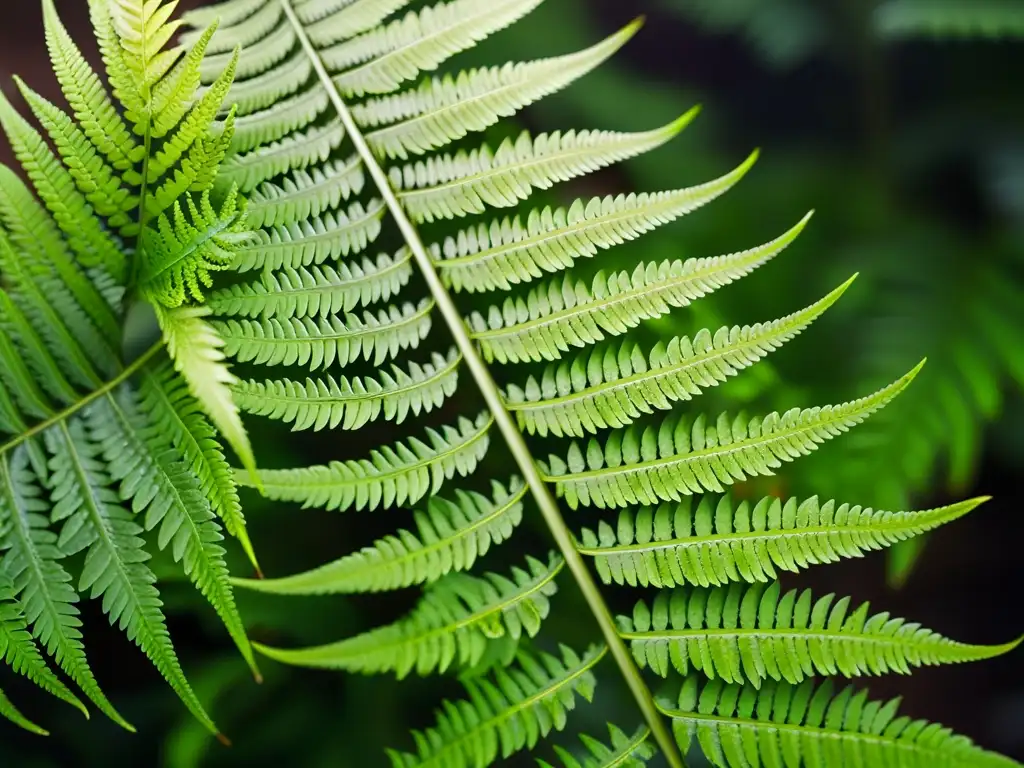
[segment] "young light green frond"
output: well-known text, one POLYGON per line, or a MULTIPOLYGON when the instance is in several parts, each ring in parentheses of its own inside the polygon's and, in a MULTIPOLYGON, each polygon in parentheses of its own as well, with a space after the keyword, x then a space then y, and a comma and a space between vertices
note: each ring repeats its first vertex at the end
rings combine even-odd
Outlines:
POLYGON ((691 341, 688 337, 676 337, 666 344, 659 342, 648 356, 630 342, 582 353, 570 361, 549 365, 540 380, 530 377, 523 388, 511 384, 507 391, 506 405, 515 415, 521 427, 531 434, 583 437, 605 428, 627 426, 642 415, 672 408, 675 402, 689 400, 752 365, 800 333, 835 302, 851 284, 852 279, 820 301, 801 311, 775 321, 742 327, 724 327, 712 334, 707 328, 698 332, 691 341))
POLYGON ((53 153, 42 137, 13 107, 0 91, 0 121, 15 154, 42 201, 68 239, 68 244, 84 267, 101 267, 119 279, 123 277, 125 269, 125 257, 122 250, 103 227, 99 218, 95 216, 89 203, 77 188, 74 178, 53 153))
POLYGON ((317 166, 310 171, 297 170, 275 183, 263 183, 250 195, 248 214, 252 227, 288 226, 319 216, 324 212, 338 207, 341 202, 362 191, 365 181, 362 162, 357 155, 346 159, 333 160, 317 166))
POLYGON ((595 567, 603 583, 664 587, 692 585, 719 586, 738 581, 753 583, 774 580, 780 571, 797 572, 811 566, 864 555, 949 523, 971 512, 987 499, 979 498, 940 508, 914 512, 891 512, 829 501, 822 503, 814 496, 802 502, 766 497, 754 504, 745 501, 735 504, 727 495, 718 499, 705 495, 696 506, 691 496, 677 504, 621 511, 615 528, 602 522, 596 532, 585 528, 580 535, 580 553, 594 558, 595 567))
POLYGON ((411 0, 329 0, 325 2, 308 3, 304 8, 297 9, 297 13, 303 21, 310 20, 306 31, 312 43, 318 48, 329 46, 341 40, 349 39, 372 29, 393 14, 410 4, 411 0), (317 8, 314 20, 313 8, 317 8))
MULTIPOLYGON (((201 32, 186 54, 180 57, 169 73, 153 90, 153 118, 151 130, 151 138, 162 138, 177 127, 196 102, 197 91, 201 81, 200 71, 202 62, 207 52, 210 40, 216 31, 217 25, 215 21, 211 26, 201 32)), ((214 115, 208 115, 201 120, 192 119, 193 130, 200 133, 208 128, 214 115)), ((207 100, 208 94, 204 93, 199 101, 207 100)), ((220 97, 222 103, 224 94, 222 90, 220 97)))
POLYGON ((146 564, 148 557, 140 537, 142 529, 119 503, 103 464, 99 461, 98 446, 87 436, 81 421, 62 422, 57 430, 45 433, 50 453, 52 521, 64 523, 56 546, 69 555, 86 551, 78 592, 90 591, 93 598, 102 597, 103 612, 146 654, 192 714, 213 734, 217 730, 184 677, 165 624, 155 576, 146 564))
MULTIPOLYGON (((86 336, 94 336, 95 330, 66 291, 62 283, 44 272, 38 272, 25 263, 24 254, 16 251, 4 232, 0 228, 0 271, 5 277, 5 294, 9 293, 12 304, 18 307, 45 343, 45 347, 70 381, 83 388, 94 388, 102 385, 102 380, 93 364, 92 354, 101 355, 104 345, 102 339, 94 346, 86 342, 86 336), (51 300, 50 289, 67 302, 67 315, 74 315, 73 320, 84 321, 84 326, 66 322, 51 300)), ((95 362, 107 362, 103 357, 95 362)))
POLYGON ((145 150, 134 138, 109 97, 100 78, 91 68, 61 22, 56 12, 53 0, 43 0, 43 13, 47 45, 54 71, 79 126, 99 153, 116 169, 123 174, 124 181, 136 185, 141 179, 134 167, 141 160, 145 150))
POLYGON ((661 590, 650 605, 640 600, 630 616, 618 617, 620 635, 629 642, 638 665, 666 678, 672 669, 685 676, 695 670, 712 679, 720 678, 728 683, 749 683, 758 689, 764 680, 784 681, 795 684, 815 675, 852 677, 896 672, 909 675, 913 667, 970 662, 998 656, 1016 648, 1020 641, 1000 646, 965 645, 887 613, 869 614, 867 602, 851 612, 849 597, 834 602, 834 594, 813 600, 810 590, 790 590, 783 595, 778 581, 767 586, 734 584, 726 588, 661 590))
POLYGON ((416 534, 403 530, 379 540, 372 546, 310 571, 277 579, 236 580, 235 584, 255 591, 284 595, 313 595, 388 591, 423 583, 432 583, 449 573, 469 570, 480 557, 509 538, 522 520, 524 498, 529 489, 518 477, 512 479, 508 489, 496 482, 492 483, 492 499, 475 492, 456 490, 454 502, 435 496, 428 499, 426 511, 415 512, 416 534))
POLYGON ((130 505, 134 515, 142 517, 144 530, 151 531, 158 528, 157 543, 162 550, 170 546, 175 561, 181 563, 185 573, 218 614, 239 650, 256 677, 260 678, 242 620, 236 607, 222 546, 223 537, 209 502, 202 493, 199 482, 174 450, 169 436, 154 427, 142 414, 134 392, 126 387, 90 405, 85 414, 92 434, 107 461, 112 480, 119 485, 120 499, 130 505))
POLYGON ((482 131, 504 118, 513 116, 523 107, 563 88, 596 68, 622 47, 638 30, 642 22, 636 21, 597 45, 574 54, 529 62, 509 63, 503 66, 462 71, 456 76, 435 77, 424 81, 417 89, 389 96, 374 98, 353 107, 352 114, 361 127, 374 129, 366 132, 366 140, 376 152, 390 158, 406 159, 411 154, 420 154, 441 148, 474 132, 482 131))
POLYGON ((453 0, 409 13, 403 18, 347 41, 319 51, 324 64, 332 72, 347 70, 334 78, 334 83, 344 96, 389 93, 422 72, 433 70, 453 55, 473 46, 495 32, 510 25, 534 9, 542 0, 453 0))
MULTIPOLYGON (((415 503, 428 494, 436 494, 445 482, 457 474, 464 477, 472 473, 487 451, 492 417, 485 411, 474 421, 461 417, 456 427, 446 426, 439 431, 431 428, 426 429, 426 442, 418 438, 372 450, 369 459, 337 461, 324 465, 285 470, 261 470, 259 476, 263 495, 271 500, 299 502, 304 508, 318 507, 330 510, 368 510, 415 503)), ((240 475, 236 478, 241 485, 253 484, 246 476, 240 475)))
POLYGON ((338 378, 327 375, 301 382, 290 380, 240 382, 234 389, 236 403, 243 411, 292 423, 292 431, 332 429, 356 430, 380 418, 400 424, 411 414, 415 416, 438 408, 456 392, 461 355, 453 348, 446 357, 435 353, 429 363, 409 362, 408 371, 393 365, 390 371, 380 370, 375 378, 368 377, 338 378))
POLYGON ((81 639, 81 622, 76 604, 79 598, 71 583, 71 577, 59 562, 65 555, 57 545, 57 535, 49 529, 50 506, 44 498, 34 474, 30 469, 26 449, 18 448, 9 459, 0 457, 0 516, 1 524, 0 548, 4 553, 0 565, 0 571, 10 579, 33 635, 89 699, 108 717, 130 732, 135 730, 114 708, 100 689, 90 668, 81 639))
POLYGON ((167 350, 176 370, 184 379, 190 391, 213 423, 235 451, 246 468, 255 477, 256 467, 251 445, 232 395, 231 387, 238 381, 224 361, 224 342, 210 323, 204 319, 211 313, 207 307, 179 307, 175 309, 165 309, 157 305, 157 315, 167 350))
MULTIPOLYGON (((609 723, 610 747, 598 740, 583 734, 579 737, 588 751, 581 761, 564 748, 556 746, 555 750, 558 755, 563 768, 642 768, 656 753, 654 746, 649 742, 650 732, 648 728, 642 727, 630 735, 609 723)), ((542 768, 555 768, 551 764, 538 759, 538 765, 542 768)))
POLYGON ((572 131, 541 134, 535 138, 525 131, 515 140, 507 139, 494 152, 486 145, 470 152, 461 151, 454 155, 431 156, 425 160, 391 169, 390 179, 398 199, 411 218, 418 223, 485 213, 489 207, 505 208, 517 205, 538 189, 548 189, 554 185, 649 151, 670 141, 689 124, 699 111, 695 108, 677 120, 661 128, 642 133, 624 133, 609 131, 572 131))
POLYGON ((283 267, 293 269, 339 259, 365 250, 380 234, 386 207, 380 199, 374 199, 365 205, 361 202, 353 202, 347 211, 334 210, 289 224, 283 224, 256 232, 252 243, 238 254, 234 267, 238 271, 247 271, 257 268, 276 270, 283 267))
POLYGON ((111 371, 119 365, 121 330, 114 305, 101 289, 103 270, 82 270, 69 249, 58 226, 31 192, 9 168, 0 164, 0 220, 7 229, 12 244, 19 257, 46 292, 68 296, 59 302, 78 318, 81 313, 85 314, 83 330, 73 329, 90 337, 98 359, 105 361, 104 370, 111 371), (96 332, 89 332, 93 325, 96 332))
POLYGON ((866 691, 856 692, 849 686, 836 695, 830 681, 816 688, 811 681, 798 685, 768 683, 758 691, 748 686, 727 685, 718 679, 702 686, 695 675, 687 678, 676 701, 659 700, 659 710, 673 720, 673 731, 684 754, 696 739, 707 759, 717 768, 752 768, 760 764, 800 768, 824 768, 834 766, 899 766, 903 768, 1012 768, 1019 763, 976 747, 970 740, 943 727, 897 715, 898 699, 884 703, 868 700, 866 691))
POLYGON ((889 403, 907 387, 923 366, 923 362, 899 380, 869 396, 839 405, 772 413, 762 418, 731 417, 722 413, 711 427, 703 415, 695 419, 671 417, 659 426, 613 432, 603 447, 593 438, 585 449, 577 442, 572 443, 567 460, 552 456, 544 474, 571 508, 592 505, 602 508, 680 500, 683 496, 707 491, 723 492, 725 487, 753 476, 769 475, 784 462, 792 461, 815 450, 822 443, 849 430, 889 403))
POLYGON ((410 252, 404 250, 393 258, 380 253, 375 261, 365 256, 361 262, 340 262, 335 266, 284 268, 276 272, 264 271, 262 280, 248 284, 235 284, 209 295, 207 305, 217 314, 239 317, 290 318, 320 317, 324 319, 331 315, 348 312, 358 307, 393 299, 408 282, 413 273, 410 252))
POLYGON ((315 86, 290 98, 278 101, 268 108, 242 116, 236 122, 236 128, 230 151, 235 154, 252 150, 258 147, 278 140, 301 129, 305 129, 317 120, 329 107, 329 95, 324 88, 315 86))
POLYGON ((273 318, 262 320, 229 320, 212 324, 225 343, 225 352, 241 362, 253 362, 263 365, 300 365, 315 370, 325 369, 337 363, 344 365, 363 358, 378 366, 403 350, 416 348, 430 331, 433 302, 424 298, 418 306, 409 303, 363 313, 361 317, 351 314, 318 319, 306 318, 273 318))
POLYGON ((44 736, 48 736, 49 732, 27 719, 14 705, 0 688, 0 716, 17 726, 36 735, 44 736))
POLYGON ((174 202, 172 218, 161 213, 156 228, 147 227, 143 234, 143 257, 139 278, 140 287, 151 302, 173 310, 190 300, 203 301, 203 289, 213 286, 211 273, 230 269, 237 259, 237 254, 251 241, 252 235, 246 224, 243 202, 233 190, 222 202, 219 211, 213 207, 209 190, 197 202, 191 197, 186 198, 187 214, 178 201, 174 202))
POLYGON ((342 670, 367 674, 393 672, 400 680, 413 672, 423 676, 436 672, 443 673, 453 666, 468 670, 478 665, 493 641, 509 638, 509 662, 521 637, 534 637, 550 610, 550 599, 557 590, 555 579, 565 562, 552 552, 547 563, 528 557, 525 569, 514 566, 509 577, 492 573, 479 577, 463 573, 451 573, 430 587, 410 614, 397 622, 336 643, 299 650, 273 649, 257 644, 257 650, 273 659, 291 665, 342 670))
POLYGON ((930 36, 938 38, 1024 38, 1024 14, 1019 3, 1014 0, 888 0, 875 9, 875 26, 882 35, 895 38, 909 38, 923 36, 930 36))
POLYGON ((531 749, 553 730, 562 731, 566 726, 568 713, 574 708, 577 694, 587 701, 592 701, 596 680, 592 670, 608 650, 602 646, 592 647, 582 656, 562 645, 560 657, 544 654, 519 653, 513 666, 494 670, 489 676, 476 680, 465 680, 468 698, 457 702, 446 701, 437 714, 437 725, 422 733, 414 732, 417 749, 416 754, 388 750, 393 768, 484 768, 523 749, 531 749))
MULTIPOLYGON (((77 401, 79 396, 74 387, 68 381, 38 333, 6 291, 0 291, 0 326, 3 330, 3 338, 11 343, 0 344, 0 349, 4 354, 4 362, 13 359, 22 361, 26 365, 10 364, 6 372, 29 372, 29 377, 57 401, 66 405, 77 401)), ((31 397, 33 390, 26 388, 22 390, 31 397)), ((29 381, 20 374, 18 381, 29 381)), ((35 395, 41 394, 36 388, 35 395)))
MULTIPOLYGON (((42 656, 27 628, 27 622, 22 608, 15 596, 12 580, 5 571, 4 563, 0 559, 0 659, 14 672, 25 676, 37 686, 57 698, 77 708, 88 718, 88 711, 80 701, 51 670, 42 656)), ((0 530, 5 526, 4 520, 0 519, 0 530)))
POLYGON ((244 193, 249 193, 260 185, 282 174, 303 169, 327 161, 333 151, 339 147, 344 139, 345 133, 340 121, 336 119, 322 125, 316 125, 302 132, 294 133, 270 144, 243 154, 231 156, 222 166, 218 182, 225 187, 235 185, 244 193))
POLYGON ((582 348, 611 336, 621 335, 645 320, 662 316, 673 308, 682 307, 746 275, 773 258, 795 240, 806 224, 807 218, 780 238, 760 247, 724 256, 668 262, 640 264, 631 272, 597 273, 590 287, 568 275, 550 281, 531 290, 525 298, 508 298, 500 305, 493 305, 485 316, 474 312, 467 320, 472 337, 480 344, 485 359, 506 362, 556 360, 573 348, 582 348))
POLYGON ((578 200, 568 209, 548 207, 531 211, 524 226, 519 217, 496 220, 467 229, 429 248, 443 280, 457 291, 510 290, 513 285, 531 281, 548 273, 563 271, 579 259, 593 257, 600 251, 633 239, 709 203, 733 187, 751 168, 758 156, 755 152, 738 168, 717 180, 694 187, 652 194, 633 194, 578 200))
POLYGON ((272 106, 281 100, 296 93, 309 79, 313 69, 310 59, 299 51, 284 61, 261 73, 244 80, 236 80, 226 98, 226 103, 236 105, 238 110, 238 114, 244 116, 272 106))
POLYGON ((140 386, 140 406, 151 422, 181 455, 185 464, 198 480, 203 496, 210 501, 213 511, 223 522, 229 533, 238 540, 254 568, 259 572, 257 560, 248 536, 233 472, 224 455, 217 433, 207 419, 199 402, 191 394, 188 388, 171 365, 167 364, 153 372, 144 373, 140 386))

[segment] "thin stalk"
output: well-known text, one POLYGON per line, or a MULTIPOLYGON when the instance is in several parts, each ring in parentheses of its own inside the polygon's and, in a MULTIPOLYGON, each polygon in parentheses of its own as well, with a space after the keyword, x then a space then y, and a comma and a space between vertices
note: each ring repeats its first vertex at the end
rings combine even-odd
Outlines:
POLYGON ((163 342, 159 341, 127 367, 116 377, 90 393, 80 400, 0 446, 0 456, 6 454, 33 437, 55 425, 63 422, 96 400, 110 393, 137 372, 163 348, 163 342))
POLYGON ((631 655, 617 632, 612 616, 591 574, 576 547, 555 499, 541 476, 522 434, 505 407, 498 388, 469 334, 459 311, 440 278, 416 228, 396 197, 385 172, 376 159, 294 11, 291 0, 280 0, 285 13, 324 86, 344 126, 405 239, 461 353, 489 408, 563 556, 594 616, 609 648, 671 768, 683 768, 684 764, 673 739, 631 655))

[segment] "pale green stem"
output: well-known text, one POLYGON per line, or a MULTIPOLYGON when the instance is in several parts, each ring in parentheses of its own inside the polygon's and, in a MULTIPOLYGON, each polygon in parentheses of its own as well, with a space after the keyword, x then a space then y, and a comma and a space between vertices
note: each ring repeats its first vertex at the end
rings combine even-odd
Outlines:
POLYGON ((617 632, 612 616, 591 574, 578 551, 561 514, 558 504, 542 478, 522 434, 504 405, 499 389, 469 335, 461 314, 441 280, 418 232, 395 195, 387 176, 366 141, 294 11, 291 0, 279 0, 286 14, 325 88, 348 134, 385 201, 416 261, 443 317, 543 515, 547 524, 598 624, 609 648, 671 768, 681 768, 684 764, 673 739, 631 655, 617 632))

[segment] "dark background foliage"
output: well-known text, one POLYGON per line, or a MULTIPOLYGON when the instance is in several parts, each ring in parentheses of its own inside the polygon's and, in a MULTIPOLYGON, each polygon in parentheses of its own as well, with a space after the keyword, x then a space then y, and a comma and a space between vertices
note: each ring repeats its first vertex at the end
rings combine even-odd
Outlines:
MULTIPOLYGON (((613 254, 603 265, 710 254, 749 247, 775 237, 811 208, 818 210, 810 229, 786 255, 739 285, 646 332, 664 334, 777 317, 810 303, 856 271, 862 276, 837 308, 783 352, 702 402, 710 411, 723 404, 782 409, 858 397, 929 356, 927 371, 889 412, 767 484, 739 491, 809 493, 880 506, 932 506, 977 493, 996 496, 973 515, 931 536, 914 567, 907 551, 813 570, 800 583, 861 598, 966 642, 1000 643, 1024 632, 1020 609, 1022 517, 1019 479, 1024 461, 1024 238, 1024 42, 892 40, 880 32, 870 0, 549 0, 537 13, 455 63, 494 62, 568 52, 610 33, 641 11, 650 17, 640 36, 606 68, 528 113, 522 127, 641 129, 666 122, 696 102, 706 105, 700 120, 669 147, 549 196, 552 200, 630 189, 651 191, 704 181, 734 166, 755 145, 765 154, 751 175, 723 201, 613 254)), ((96 717, 91 723, 4 677, 3 687, 55 733, 49 741, 0 728, 0 763, 5 766, 359 766, 384 764, 380 747, 406 745, 408 728, 425 726, 448 682, 362 678, 282 669, 267 662, 265 685, 255 686, 212 616, 188 587, 170 579, 162 585, 183 666, 235 746, 222 749, 193 724, 141 655, 109 628, 95 606, 86 606, 88 648, 99 680, 141 731, 135 737, 96 717)), ((903 695, 905 712, 946 723, 992 748, 1024 759, 1024 652, 990 662, 869 681, 874 695, 903 695)), ((270 575, 290 573, 333 559, 408 521, 273 508, 252 498, 248 508, 254 542, 270 575)), ((254 638, 293 646, 331 640, 389 621, 407 604, 407 597, 286 601, 239 596, 254 638)), ((52 99, 59 96, 48 68, 37 2, 6 2, 0 37, 0 73, 6 93, 15 72, 52 99)), ((339 453, 336 435, 298 444, 254 424, 254 443, 268 466, 322 461, 339 453)), ((574 723, 595 733, 608 717, 628 728, 634 716, 613 678, 574 723)), ((566 581, 550 630, 562 639, 589 639, 585 610, 566 581)), ((61 0, 57 5, 76 38, 91 50, 85 0, 61 0)), ((546 535, 539 520, 531 521, 538 552, 546 535)), ((394 436, 369 433, 374 443, 394 436)))

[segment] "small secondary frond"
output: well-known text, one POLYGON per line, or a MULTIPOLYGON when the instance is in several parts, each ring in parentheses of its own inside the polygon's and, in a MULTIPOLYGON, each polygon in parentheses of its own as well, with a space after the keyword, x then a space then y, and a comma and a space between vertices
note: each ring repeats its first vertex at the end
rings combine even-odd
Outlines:
POLYGON ((305 573, 277 579, 236 580, 237 585, 256 591, 274 594, 325 594, 375 592, 397 589, 421 583, 432 583, 449 573, 468 570, 492 548, 508 539, 522 520, 524 497, 529 489, 521 479, 514 478, 507 489, 497 482, 492 482, 492 498, 473 492, 456 490, 454 503, 436 495, 429 499, 426 510, 415 513, 416 534, 403 530, 378 541, 372 546, 305 573))
POLYGON ((819 444, 850 429, 890 402, 909 385, 923 363, 893 384, 867 397, 840 405, 770 414, 762 419, 720 415, 714 426, 708 426, 704 418, 670 418, 659 426, 613 432, 603 447, 592 439, 585 450, 574 441, 566 461, 552 455, 545 477, 572 508, 591 504, 603 508, 679 500, 683 496, 705 491, 723 492, 726 486, 753 476, 772 474, 774 469, 816 449, 819 444))
POLYGON ((832 594, 815 600, 809 590, 782 592, 778 581, 767 586, 734 584, 726 588, 661 590, 650 605, 640 600, 631 615, 618 618, 620 635, 629 642, 637 664, 665 678, 673 668, 684 676, 695 670, 712 679, 720 678, 728 683, 749 683, 758 689, 766 679, 796 684, 817 674, 851 677, 896 672, 909 675, 912 667, 970 662, 994 657, 1015 649, 1020 641, 999 646, 964 645, 887 613, 869 614, 867 602, 851 611, 849 597, 835 601, 832 594))
MULTIPOLYGON (((651 732, 646 728, 640 728, 630 735, 613 725, 609 724, 610 746, 589 736, 581 735, 580 739, 586 747, 587 753, 581 761, 564 748, 554 747, 563 768, 642 768, 656 753, 654 746, 648 741, 651 732)), ((541 768, 555 768, 550 764, 539 759, 538 764, 541 768)))
POLYGON ((431 586, 409 615, 395 623, 336 643, 306 649, 285 650, 256 645, 259 651, 271 658, 291 665, 335 669, 366 673, 393 672, 400 680, 414 671, 422 676, 435 672, 444 672, 454 665, 466 670, 477 666, 495 640, 509 640, 507 650, 510 661, 521 638, 535 636, 550 610, 550 599, 557 590, 555 579, 565 561, 551 553, 546 564, 528 556, 525 568, 514 567, 509 576, 487 573, 480 577, 459 573, 449 574, 431 586))
POLYGON ((683 586, 719 586, 738 581, 751 583, 772 581, 780 571, 796 572, 813 565, 834 562, 846 557, 860 557, 953 521, 971 512, 987 499, 981 498, 920 512, 892 512, 810 498, 802 502, 766 497, 754 504, 745 500, 735 505, 729 496, 703 496, 696 506, 691 496, 676 504, 622 510, 615 528, 603 521, 596 530, 584 529, 579 538, 579 552, 594 559, 595 567, 603 583, 662 587, 683 586))
POLYGON ((442 710, 437 713, 437 726, 423 733, 414 733, 417 743, 416 754, 388 750, 393 768, 414 768, 432 766, 451 768, 485 768, 499 758, 507 758, 519 750, 532 748, 553 730, 563 730, 578 695, 588 701, 592 700, 596 680, 591 670, 606 653, 606 647, 592 647, 582 656, 562 645, 561 655, 519 653, 513 667, 496 669, 486 678, 465 681, 468 698, 457 702, 445 702, 442 710))
POLYGON ((661 701, 658 705, 661 712, 672 719, 676 738, 685 753, 696 738, 706 757, 718 768, 750 768, 765 763, 789 768, 852 765, 895 765, 918 768, 1012 768, 1016 762, 976 747, 970 740, 938 725, 897 716, 898 699, 884 703, 868 700, 866 691, 855 693, 851 686, 834 695, 830 681, 816 688, 811 681, 798 685, 767 683, 760 690, 714 681, 702 686, 694 675, 685 680, 677 701, 661 701))

